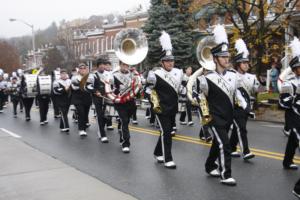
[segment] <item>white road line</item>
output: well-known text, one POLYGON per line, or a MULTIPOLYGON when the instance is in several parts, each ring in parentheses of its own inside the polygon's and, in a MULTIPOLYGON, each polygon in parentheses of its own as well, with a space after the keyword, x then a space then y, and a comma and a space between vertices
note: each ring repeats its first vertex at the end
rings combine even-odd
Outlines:
POLYGON ((282 128, 285 126, 281 125, 260 125, 264 127, 275 128, 282 128))
POLYGON ((21 136, 10 131, 6 129, 2 128, 0 128, 0 130, 12 136, 13 137, 17 138, 21 138, 21 136))

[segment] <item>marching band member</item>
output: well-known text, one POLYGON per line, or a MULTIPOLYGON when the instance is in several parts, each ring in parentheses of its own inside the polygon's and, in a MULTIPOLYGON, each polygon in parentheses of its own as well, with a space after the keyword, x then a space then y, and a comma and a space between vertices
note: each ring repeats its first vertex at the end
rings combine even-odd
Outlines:
POLYGON ((212 116, 212 121, 210 121, 209 125, 213 133, 213 142, 207 159, 205 164, 206 172, 213 177, 221 177, 221 184, 236 186, 236 180, 231 177, 231 151, 228 132, 233 121, 233 111, 234 101, 237 89, 238 78, 235 71, 229 70, 229 58, 228 45, 229 47, 227 36, 225 29, 222 25, 216 25, 213 31, 215 42, 217 45, 210 50, 213 56, 213 60, 216 66, 216 70, 208 72, 206 75, 201 75, 197 80, 199 83, 199 88, 197 88, 197 92, 199 93, 203 92, 207 99, 210 112, 212 116), (219 167, 215 162, 218 157, 219 161, 219 167))
POLYGON ((60 78, 54 81, 53 86, 53 92, 57 101, 57 105, 61 116, 60 123, 60 131, 68 133, 69 131, 69 126, 68 113, 71 101, 71 79, 70 81, 67 71, 68 70, 62 69, 60 71, 60 78))
POLYGON ((88 135, 87 134, 85 129, 89 127, 89 119, 88 119, 90 107, 92 103, 92 101, 91 96, 89 92, 85 91, 85 85, 89 75, 89 71, 88 67, 85 63, 81 63, 79 66, 79 70, 78 75, 72 76, 72 85, 71 83, 72 93, 71 104, 74 104, 78 113, 78 125, 79 135, 83 137, 88 135))
POLYGON ((120 133, 120 141, 122 148, 123 153, 130 153, 130 134, 128 126, 131 118, 134 112, 136 105, 134 99, 137 94, 141 88, 141 79, 139 73, 133 68, 129 68, 129 65, 125 63, 120 60, 119 63, 120 68, 112 73, 112 77, 106 81, 105 90, 107 95, 114 103, 115 108, 117 111, 119 116, 121 128, 120 133), (111 90, 111 85, 113 85, 114 91, 111 90))
MULTIPOLYGON (((106 59, 104 60, 105 64, 105 71, 103 75, 105 76, 105 80, 108 80, 112 75, 111 76, 112 72, 112 68, 111 63, 109 60, 106 59)), ((105 116, 105 121, 106 129, 110 131, 114 130, 114 129, 112 125, 112 117, 110 116, 105 116)), ((106 107, 106 105, 108 101, 106 100, 104 100, 105 105, 103 106, 106 107)), ((113 87, 112 85, 111 87, 113 87)), ((105 110, 105 108, 103 109, 105 110)))
MULTIPOLYGON (((146 111, 146 119, 149 119, 149 122, 151 126, 155 126, 155 114, 153 110, 153 104, 151 100, 151 94, 152 90, 151 88, 151 84, 150 84, 146 81, 145 90, 144 94, 145 94, 144 98, 148 100, 150 104, 150 109, 149 107, 146 111)), ((149 72, 154 70, 155 69, 151 69, 148 73, 146 78, 147 78, 146 80, 148 79, 148 74, 153 72, 149 72)))
MULTIPOLYGON (((4 73, 3 76, 4 82, 7 88, 9 81, 9 74, 8 73, 4 73)), ((4 94, 4 102, 3 107, 6 108, 8 103, 8 97, 9 95, 6 91, 4 94)))
POLYGON ((105 78, 104 74, 105 70, 105 61, 102 59, 98 59, 96 64, 97 66, 97 71, 93 73, 90 74, 86 84, 86 90, 90 92, 92 95, 92 99, 95 106, 95 109, 97 114, 98 132, 98 136, 102 143, 108 143, 108 139, 105 132, 104 128, 106 119, 105 118, 104 114, 105 114, 104 100, 105 102, 105 78))
POLYGON ((172 147, 172 140, 171 131, 172 133, 176 114, 178 111, 178 95, 179 87, 181 83, 183 75, 182 70, 174 68, 174 57, 172 54, 172 47, 170 35, 163 31, 160 40, 161 45, 163 50, 163 54, 161 58, 161 68, 154 71, 150 71, 148 75, 147 81, 150 86, 151 84, 152 91, 151 96, 152 102, 154 105, 153 109, 156 114, 156 117, 160 127, 160 135, 156 146, 154 151, 154 155, 158 163, 164 163, 164 167, 171 169, 175 169, 176 165, 173 159, 171 151, 172 147))
POLYGON ((9 92, 11 100, 11 101, 13 104, 13 114, 16 119, 17 116, 17 109, 18 103, 19 103, 21 98, 20 95, 20 83, 18 82, 18 78, 17 76, 13 76, 11 80, 11 83, 9 85, 9 92))
MULTIPOLYGON (((31 110, 34 100, 34 96, 28 96, 28 88, 25 76, 27 74, 23 74, 21 78, 20 88, 21 98, 22 96, 22 101, 24 105, 25 109, 25 120, 30 122, 31 118, 30 114, 31 110)), ((33 90, 36 91, 36 86, 34 86, 33 90)), ((36 84, 36 79, 35 82, 36 84)))
POLYGON ((3 113, 3 107, 5 103, 5 95, 7 88, 7 83, 4 79, 3 74, 2 72, 0 75, 0 113, 3 113))
MULTIPOLYGON (((19 86, 21 83, 21 79, 23 75, 23 70, 22 69, 18 69, 17 72, 18 82, 19 86)), ((23 112, 23 108, 24 106, 23 101, 21 95, 20 97, 20 101, 19 99, 20 107, 20 112, 23 112)))
POLYGON ((231 156, 235 157, 239 157, 241 155, 237 151, 237 142, 240 145, 244 160, 254 159, 255 155, 251 153, 249 148, 247 135, 247 131, 246 127, 249 114, 251 110, 251 95, 256 92, 257 92, 259 87, 259 83, 255 75, 246 72, 249 70, 249 52, 246 45, 242 39, 238 39, 235 44, 235 48, 237 51, 237 55, 233 59, 233 63, 239 77, 239 86, 238 90, 239 90, 243 98, 246 105, 240 105, 240 102, 237 101, 235 106, 234 113, 233 127, 232 134, 230 138, 230 142, 232 151, 231 156), (243 109, 244 106, 247 109, 243 109))
MULTIPOLYGON (((40 119, 40 125, 43 125, 48 124, 47 116, 49 108, 50 99, 50 95, 52 91, 50 90, 49 89, 49 94, 41 92, 41 83, 42 85, 40 78, 45 77, 45 74, 43 73, 39 75, 37 79, 37 89, 38 93, 36 97, 36 99, 38 103, 39 107, 40 119)), ((49 86, 51 87, 52 81, 49 86)))
POLYGON ((192 73, 192 69, 191 67, 187 67, 186 69, 182 83, 182 85, 185 91, 186 109, 186 111, 185 112, 181 112, 180 117, 180 124, 184 125, 189 124, 187 125, 192 126, 194 124, 192 120, 191 106, 191 102, 187 99, 186 94, 186 85, 188 81, 188 80, 192 73), (185 121, 185 120, 186 114, 188 118, 188 122, 185 121))
MULTIPOLYGON (((293 163, 293 160, 295 153, 296 148, 299 147, 300 129, 300 122, 299 124, 300 118, 300 43, 299 39, 295 37, 290 45, 293 57, 289 64, 290 69, 288 67, 283 73, 287 70, 291 69, 295 76, 293 77, 288 77, 282 84, 280 89, 279 87, 280 93, 279 102, 280 106, 286 109, 286 120, 289 120, 289 127, 291 131, 288 137, 288 141, 286 147, 285 154, 283 162, 283 167, 286 169, 291 169, 295 170, 299 167, 293 163)), ((293 194, 300 199, 300 178, 296 183, 293 190, 293 194)))
MULTIPOLYGON (((60 114, 59 107, 58 109, 58 104, 56 99, 56 95, 53 93, 54 91, 52 87, 51 99, 53 107, 54 113, 54 118, 56 119, 61 117, 60 114)), ((52 73, 52 83, 54 83, 54 81, 59 79, 60 77, 60 68, 56 68, 52 73)), ((52 86, 53 88, 53 85, 52 86)))
MULTIPOLYGON (((295 153, 296 148, 299 147, 300 129, 300 111, 299 107, 300 87, 299 88, 300 82, 300 58, 299 60, 300 54, 300 44, 299 39, 295 37, 293 41, 292 41, 290 45, 292 52, 293 58, 290 62, 289 65, 291 69, 295 76, 284 81, 281 86, 280 91, 279 103, 281 107, 286 109, 286 120, 288 120, 289 126, 291 131, 288 137, 288 141, 286 147, 283 163, 283 167, 286 169, 298 169, 298 166, 293 163, 293 160, 295 153)), ((299 188, 298 190, 299 194, 300 194, 299 188)))

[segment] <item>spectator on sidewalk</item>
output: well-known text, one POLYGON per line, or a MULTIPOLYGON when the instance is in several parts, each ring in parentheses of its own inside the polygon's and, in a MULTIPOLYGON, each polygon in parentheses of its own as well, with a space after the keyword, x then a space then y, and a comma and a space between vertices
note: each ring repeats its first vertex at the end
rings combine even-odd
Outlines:
POLYGON ((277 62, 274 58, 272 61, 271 68, 270 77, 272 92, 278 93, 276 92, 278 92, 277 81, 279 76, 279 72, 277 62))

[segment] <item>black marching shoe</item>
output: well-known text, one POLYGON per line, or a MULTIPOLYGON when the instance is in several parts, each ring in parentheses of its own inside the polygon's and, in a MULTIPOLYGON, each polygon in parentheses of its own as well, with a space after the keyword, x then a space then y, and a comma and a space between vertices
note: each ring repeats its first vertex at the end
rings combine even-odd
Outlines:
POLYGON ((123 147, 122 150, 123 153, 130 153, 130 151, 129 147, 123 147))
POLYGON ((221 181, 220 182, 225 185, 232 186, 236 186, 236 184, 237 184, 235 179, 231 177, 226 179, 221 179, 221 181))
POLYGON ((168 161, 170 162, 165 162, 164 166, 166 167, 164 168, 172 169, 176 169, 176 165, 174 161, 168 161))
POLYGON ((245 160, 249 160, 255 157, 255 155, 251 153, 249 153, 243 156, 244 161, 245 160))
POLYGON ((176 136, 176 132, 173 130, 171 133, 171 137, 175 137, 176 136))
POLYGON ((100 140, 102 143, 108 143, 109 142, 107 137, 101 137, 100 140))
POLYGON ((295 191, 295 188, 292 192, 294 195, 295 196, 299 199, 300 199, 300 193, 297 191, 295 191))
POLYGON ((287 166, 284 165, 283 168, 289 170, 297 170, 298 168, 299 167, 295 164, 291 164, 287 166))
POLYGON ((208 176, 215 177, 220 177, 221 176, 219 171, 216 169, 213 170, 209 172, 206 172, 210 175, 208 176))
POLYGON ((158 164, 159 163, 163 163, 164 161, 164 157, 162 156, 155 156, 154 154, 154 157, 158 164))
POLYGON ((289 137, 291 131, 289 130, 287 130, 283 128, 282 130, 284 135, 287 137, 289 137))
POLYGON ((240 153, 236 151, 232 151, 234 152, 231 152, 231 157, 240 157, 240 153))

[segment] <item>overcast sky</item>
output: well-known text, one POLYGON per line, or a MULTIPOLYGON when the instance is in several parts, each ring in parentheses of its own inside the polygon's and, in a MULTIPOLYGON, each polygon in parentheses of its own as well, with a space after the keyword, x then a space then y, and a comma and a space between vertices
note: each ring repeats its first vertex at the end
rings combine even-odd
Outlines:
POLYGON ((149 8, 150 0, 85 0, 81 1, 69 0, 2 0, 0 8, 0 38, 6 38, 31 34, 31 29, 27 26, 18 22, 9 22, 9 18, 14 18, 21 19, 29 23, 34 25, 35 29, 44 29, 50 25, 54 21, 57 23, 63 19, 70 20, 78 18, 87 18, 92 15, 99 15, 113 13, 117 12, 123 14, 127 10, 140 4, 149 8))

